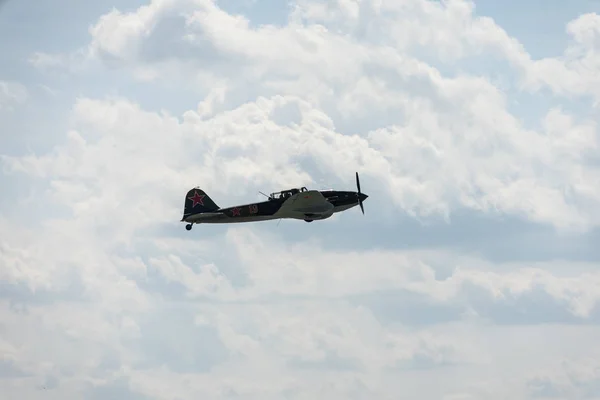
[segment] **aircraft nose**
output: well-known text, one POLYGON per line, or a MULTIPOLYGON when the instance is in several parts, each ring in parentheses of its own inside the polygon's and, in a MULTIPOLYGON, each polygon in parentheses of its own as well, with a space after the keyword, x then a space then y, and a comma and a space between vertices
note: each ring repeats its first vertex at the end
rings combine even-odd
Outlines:
POLYGON ((361 201, 365 201, 369 196, 363 193, 360 193, 360 197, 361 201))

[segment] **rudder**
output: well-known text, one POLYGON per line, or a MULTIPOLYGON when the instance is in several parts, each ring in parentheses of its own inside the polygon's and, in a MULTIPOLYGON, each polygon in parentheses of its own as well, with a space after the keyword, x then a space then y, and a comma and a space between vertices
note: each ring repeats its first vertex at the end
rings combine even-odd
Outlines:
POLYGON ((208 212, 213 212, 219 209, 216 203, 202 190, 198 188, 190 189, 186 195, 184 206, 184 210, 183 219, 191 215, 196 214, 208 212))

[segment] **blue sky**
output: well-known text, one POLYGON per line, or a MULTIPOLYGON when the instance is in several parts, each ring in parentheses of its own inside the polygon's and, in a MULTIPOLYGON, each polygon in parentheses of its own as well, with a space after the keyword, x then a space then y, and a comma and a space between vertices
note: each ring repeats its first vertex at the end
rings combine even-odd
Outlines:
POLYGON ((0 390, 13 399, 80 398, 185 399, 193 397, 258 399, 355 398, 481 399, 586 398, 599 396, 598 355, 599 202, 600 3, 596 1, 490 1, 364 0, 230 1, 196 0, 97 2, 62 0, 52 5, 9 0, 0 7, 0 45, 4 56, 0 68, 0 183, 4 191, 0 203, 0 390), (296 186, 354 190, 354 171, 360 172, 362 189, 369 195, 364 217, 357 208, 321 222, 278 221, 232 226, 197 226, 189 233, 179 221, 186 191, 199 184, 221 207, 261 199, 261 194, 296 186))

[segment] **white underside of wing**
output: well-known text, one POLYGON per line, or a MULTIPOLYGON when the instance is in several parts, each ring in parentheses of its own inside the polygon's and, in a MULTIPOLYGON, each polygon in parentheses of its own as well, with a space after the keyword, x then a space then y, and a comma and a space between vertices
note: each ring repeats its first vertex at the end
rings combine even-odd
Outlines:
POLYGON ((314 216, 330 216, 333 212, 333 206, 319 191, 311 190, 312 191, 303 192, 293 195, 286 201, 275 215, 282 218, 290 218, 303 219, 307 218, 307 214, 314 216))

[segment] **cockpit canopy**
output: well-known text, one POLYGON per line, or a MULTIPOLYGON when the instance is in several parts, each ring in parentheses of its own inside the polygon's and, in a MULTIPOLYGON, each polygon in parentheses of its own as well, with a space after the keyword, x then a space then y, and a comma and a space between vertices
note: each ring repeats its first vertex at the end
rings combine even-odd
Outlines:
POLYGON ((269 195, 269 199, 272 200, 290 197, 295 194, 308 191, 309 190, 305 187, 300 187, 302 188, 295 188, 286 190, 279 192, 272 193, 269 195))

